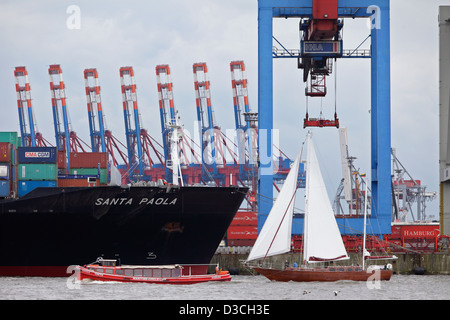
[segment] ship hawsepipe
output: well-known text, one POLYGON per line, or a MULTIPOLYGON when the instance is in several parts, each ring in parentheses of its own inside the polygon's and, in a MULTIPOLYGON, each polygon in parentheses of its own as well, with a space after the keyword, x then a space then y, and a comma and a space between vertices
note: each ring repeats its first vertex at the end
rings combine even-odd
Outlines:
POLYGON ((209 263, 233 218, 240 206, 248 189, 244 187, 144 186, 103 186, 97 187, 37 188, 18 200, 0 200, 0 276, 68 276, 67 267, 73 265, 81 265, 94 261, 99 257, 120 259, 122 263, 134 265, 157 265, 172 264, 193 265, 209 263))

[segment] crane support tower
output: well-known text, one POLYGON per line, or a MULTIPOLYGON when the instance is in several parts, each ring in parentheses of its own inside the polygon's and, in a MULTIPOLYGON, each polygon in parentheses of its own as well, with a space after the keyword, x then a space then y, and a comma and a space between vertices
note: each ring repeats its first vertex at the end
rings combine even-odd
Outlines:
POLYGON ((122 94, 124 118, 125 124, 127 148, 128 152, 128 175, 130 179, 135 179, 135 171, 137 168, 139 176, 143 177, 144 171, 144 166, 142 149, 140 135, 140 129, 139 114, 137 102, 135 78, 133 68, 130 66, 120 68, 121 90, 122 94))
POLYGON ((216 151, 215 136, 214 132, 215 124, 214 114, 211 103, 210 84, 207 67, 206 63, 202 62, 200 63, 194 63, 193 65, 194 83, 196 100, 197 114, 197 118, 200 124, 200 141, 202 141, 202 166, 204 179, 209 180, 208 178, 210 174, 210 169, 211 167, 213 176, 217 176, 218 173, 217 168, 217 162, 216 151), (211 149, 210 159, 207 159, 208 154, 204 150, 208 147, 208 143, 211 149), (205 141, 205 132, 210 141, 205 141))
MULTIPOLYGON (((253 181, 256 174, 257 152, 257 127, 254 120, 252 121, 248 95, 248 90, 247 86, 248 82, 245 70, 245 65, 243 61, 232 61, 230 63, 231 79, 233 98, 235 121, 235 125, 237 133, 239 168, 240 179, 253 181)), ((253 191, 256 192, 256 185, 253 191)))
POLYGON ((172 182, 170 170, 171 154, 171 143, 170 134, 173 129, 169 126, 175 124, 175 119, 176 111, 174 105, 173 94, 171 77, 169 65, 158 65, 156 68, 157 85, 159 102, 161 126, 162 132, 163 144, 165 163, 165 177, 168 182, 172 182))
POLYGON ((250 182, 251 188, 251 194, 247 199, 253 210, 257 209, 256 195, 257 189, 257 135, 256 114, 251 112, 249 102, 247 85, 248 81, 246 75, 244 61, 230 61, 231 80, 235 119, 235 125, 237 134, 237 138, 239 173, 239 179, 250 182))
POLYGON ((107 129, 105 121, 101 100, 101 88, 99 84, 98 73, 96 68, 84 69, 84 73, 86 92, 87 106, 90 130, 91 142, 91 147, 93 152, 108 152, 111 157, 113 165, 117 167, 119 165, 115 151, 116 151, 126 165, 128 165, 127 156, 122 150, 127 148, 123 144, 114 137, 111 131, 107 129))
POLYGON ((168 64, 156 66, 156 73, 159 104, 162 136, 165 162, 164 169, 164 177, 171 184, 174 175, 171 172, 175 167, 172 160, 172 150, 177 150, 180 163, 183 167, 183 181, 190 184, 201 182, 201 164, 200 155, 193 149, 194 142, 183 128, 179 118, 178 111, 175 107, 173 92, 173 85, 171 77, 171 71, 168 64), (178 132, 178 139, 172 139, 174 129, 178 132), (173 141, 177 141, 177 149, 172 145, 173 141))
POLYGON ((40 132, 38 132, 31 101, 31 93, 27 69, 23 66, 19 66, 15 68, 14 74, 16 85, 17 99, 22 142, 22 146, 36 146, 40 147, 47 146, 46 140, 45 140, 40 132))
MULTIPOLYGON (((320 0, 258 0, 258 112, 260 161, 259 168, 259 194, 262 199, 273 198, 272 140, 273 118, 273 58, 285 57, 298 59, 311 52, 315 58, 318 54, 318 49, 324 56, 329 49, 334 55, 343 48, 336 48, 332 42, 328 45, 316 46, 312 44, 304 47, 303 53, 285 50, 288 54, 280 54, 273 50, 273 18, 294 18, 311 21, 313 30, 310 34, 312 38, 320 37, 320 24, 328 28, 326 33, 334 31, 337 11, 337 19, 353 18, 361 18, 370 19, 370 32, 371 50, 361 55, 352 53, 358 49, 351 51, 342 50, 342 58, 370 58, 371 96, 371 186, 372 195, 371 202, 372 213, 370 219, 378 219, 371 224, 374 228, 373 233, 379 235, 391 233, 391 183, 390 160, 391 139, 390 118, 390 4, 389 0, 332 0, 328 1, 320 0), (316 8, 320 8, 319 12, 312 12, 316 8), (325 21, 314 21, 321 18, 325 21)), ((363 219, 338 219, 338 223, 344 226, 341 231, 346 234, 351 230, 362 230, 363 219)), ((273 203, 259 201, 259 228, 262 227, 271 208, 273 203)))
POLYGON ((84 74, 86 93, 88 115, 89 119, 89 124, 91 140, 91 147, 93 152, 106 152, 105 138, 103 113, 102 109, 99 83, 97 70, 94 68, 89 69, 85 69, 84 74), (96 122, 98 121, 98 127, 96 122))
POLYGON ((83 143, 86 147, 88 145, 78 137, 75 131, 71 130, 71 126, 69 121, 68 110, 66 103, 65 86, 60 65, 50 65, 48 70, 50 79, 50 83, 51 97, 53 113, 55 133, 55 137, 57 142, 57 149, 60 151, 65 151, 67 163, 67 170, 70 169, 70 152, 78 152, 80 148, 81 152, 86 152, 83 146, 83 143))

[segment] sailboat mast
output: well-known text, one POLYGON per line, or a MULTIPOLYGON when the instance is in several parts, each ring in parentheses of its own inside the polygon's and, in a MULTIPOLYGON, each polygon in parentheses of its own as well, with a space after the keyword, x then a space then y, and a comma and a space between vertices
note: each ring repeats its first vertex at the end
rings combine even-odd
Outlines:
MULTIPOLYGON (((308 187, 309 181, 308 177, 309 175, 309 164, 307 160, 306 167, 306 171, 305 192, 305 202, 304 213, 303 234, 303 266, 307 265, 306 253, 307 249, 307 241, 306 232, 307 228, 308 210, 309 186, 308 187)), ((306 140, 308 144, 308 148, 309 148, 309 146, 311 142, 311 134, 310 130, 307 134, 307 138, 306 140)), ((307 154, 309 154, 309 149, 308 149, 307 150, 307 154)))
POLYGON ((363 243, 362 262, 362 267, 364 271, 365 265, 365 260, 366 242, 366 232, 367 206, 367 192, 368 188, 367 183, 367 177, 365 177, 365 193, 364 210, 363 237, 363 243))

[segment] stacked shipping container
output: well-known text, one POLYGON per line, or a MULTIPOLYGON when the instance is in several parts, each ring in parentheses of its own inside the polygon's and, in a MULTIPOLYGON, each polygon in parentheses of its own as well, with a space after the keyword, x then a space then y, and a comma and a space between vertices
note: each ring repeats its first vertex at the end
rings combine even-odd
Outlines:
POLYGON ((227 246, 253 246, 257 238, 258 234, 258 217, 257 212, 249 211, 238 211, 235 216, 230 226, 227 231, 227 246))
POLYGON ((0 197, 7 197, 10 195, 11 187, 11 167, 12 169, 11 161, 12 163, 11 154, 11 149, 15 147, 8 142, 0 142, 0 197))
POLYGON ((16 132, 0 132, 0 198, 3 198, 13 196, 16 192, 17 186, 15 182, 16 170, 16 148, 20 145, 20 140, 16 132))
POLYGON ((38 187, 56 187, 57 185, 58 170, 57 161, 57 149, 54 147, 19 147, 17 152, 18 164, 17 168, 18 190, 18 196, 21 197, 38 187))
POLYGON ((99 152, 74 152, 70 153, 70 157, 71 169, 66 168, 66 155, 64 151, 58 151, 56 147, 20 147, 21 140, 18 136, 17 132, 0 132, 0 198, 22 196, 39 187, 80 187, 105 185, 109 182, 108 165, 108 154, 99 152))
POLYGON ((69 171, 70 176, 65 179, 59 179, 58 184, 60 186, 93 186, 106 185, 108 182, 108 154, 101 152, 72 152, 70 155, 70 165, 71 167, 69 171), (94 177, 98 180, 94 182, 88 182, 87 177, 94 177))

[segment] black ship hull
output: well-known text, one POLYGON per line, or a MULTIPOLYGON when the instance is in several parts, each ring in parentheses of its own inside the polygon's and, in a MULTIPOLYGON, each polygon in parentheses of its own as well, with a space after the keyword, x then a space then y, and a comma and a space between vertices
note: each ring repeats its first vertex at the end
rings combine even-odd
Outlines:
POLYGON ((68 276, 68 267, 72 265, 82 265, 96 260, 98 256, 120 259, 122 263, 134 265, 149 265, 178 264, 187 265, 208 264, 244 198, 247 188, 229 187, 132 187, 107 186, 103 187, 38 188, 19 200, 3 200, 0 204, 0 275, 17 276, 68 276))

